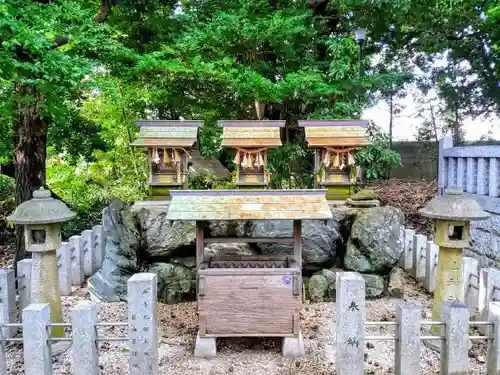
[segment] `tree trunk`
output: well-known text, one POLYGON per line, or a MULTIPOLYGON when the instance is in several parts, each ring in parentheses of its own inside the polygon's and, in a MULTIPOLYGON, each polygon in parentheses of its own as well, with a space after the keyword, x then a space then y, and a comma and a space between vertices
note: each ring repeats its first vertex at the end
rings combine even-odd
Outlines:
MULTIPOLYGON (((40 187, 45 185, 45 171, 47 128, 47 124, 41 116, 39 104, 41 100, 33 88, 26 86, 20 86, 18 90, 19 95, 29 101, 28 97, 35 98, 35 103, 30 102, 18 108, 14 122, 13 146, 13 151, 15 170, 16 194, 16 206, 32 198, 32 192, 40 187)), ((21 225, 16 225, 16 254, 14 267, 16 267, 18 261, 23 259, 28 255, 25 251, 23 228, 21 225)))
POLYGON ((389 122, 389 146, 392 150, 393 134, 393 130, 394 110, 394 95, 391 91, 389 102, 390 117, 389 122))

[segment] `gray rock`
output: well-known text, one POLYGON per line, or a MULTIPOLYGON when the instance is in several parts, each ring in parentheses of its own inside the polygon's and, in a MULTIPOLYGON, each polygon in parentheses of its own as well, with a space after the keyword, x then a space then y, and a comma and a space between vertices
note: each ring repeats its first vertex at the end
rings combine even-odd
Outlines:
POLYGON ((243 243, 212 243, 205 246, 205 256, 225 256, 231 255, 233 256, 246 255, 248 256, 257 254, 256 250, 250 248, 249 244, 243 243))
POLYGON ((363 209, 359 211, 353 224, 348 242, 344 259, 344 267, 349 270, 360 272, 373 273, 387 275, 397 263, 402 255, 403 249, 401 235, 401 230, 404 223, 404 216, 400 210, 387 206, 363 209))
MULTIPOLYGON (((158 301, 170 304, 176 303, 194 296, 196 288, 196 273, 194 268, 189 268, 179 263, 161 263, 160 262, 150 264, 146 271, 147 272, 156 273, 158 280, 158 301)), ((191 260, 194 266, 194 259, 191 260)))
MULTIPOLYGON (((330 220, 326 225, 323 221, 313 221, 307 220, 302 222, 302 255, 303 265, 314 264, 319 264, 336 261, 336 249, 337 245, 336 241, 340 239, 339 224, 330 220)), ((252 237, 269 237, 276 238, 292 236, 292 221, 268 220, 255 222, 252 233, 252 237)), ((292 246, 283 244, 271 244, 259 243, 258 245, 263 254, 281 255, 282 254, 292 254, 292 246)))
POLYGON ((336 281, 336 271, 328 269, 323 269, 318 273, 314 275, 309 279, 308 286, 308 294, 312 302, 332 301, 334 297, 335 293, 336 281))
POLYGON ((383 293, 385 289, 385 285, 384 278, 378 275, 368 274, 362 274, 362 276, 365 280, 365 292, 366 298, 375 298, 380 297, 383 293))
POLYGON ((403 298, 404 289, 405 271, 398 267, 394 267, 389 276, 388 289, 388 294, 392 297, 399 298, 403 298))
POLYGON ((178 254, 179 249, 191 248, 191 253, 181 255, 189 256, 194 254, 195 240, 195 221, 170 221, 166 220, 166 210, 144 209, 140 209, 141 227, 145 235, 147 254, 150 257, 158 257, 167 258, 178 254))
POLYGON ((248 236, 252 228, 252 223, 248 221, 215 221, 208 224, 211 237, 241 237, 248 236))
POLYGON ((112 302, 122 300, 126 300, 127 290, 127 281, 130 276, 139 271, 137 255, 143 245, 137 218, 129 209, 120 202, 114 201, 108 207, 103 210, 102 218, 106 241, 105 257, 101 269, 88 279, 88 285, 89 291, 94 298, 106 302, 112 302))

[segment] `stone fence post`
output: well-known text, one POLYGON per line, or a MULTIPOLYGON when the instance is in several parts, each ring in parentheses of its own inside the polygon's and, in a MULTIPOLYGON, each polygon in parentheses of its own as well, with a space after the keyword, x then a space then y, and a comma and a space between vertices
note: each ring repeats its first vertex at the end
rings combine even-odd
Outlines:
POLYGON ((156 318, 157 284, 157 278, 156 274, 150 273, 138 273, 129 278, 127 283, 128 317, 129 328, 128 331, 130 352, 129 367, 129 375, 158 375, 157 322, 156 318))
POLYGON ((487 319, 493 323, 492 335, 492 339, 488 343, 487 366, 487 374, 500 374, 500 302, 491 302, 489 306, 489 319, 487 319))
POLYGON ((24 309, 22 314, 23 328, 23 337, 24 365, 25 375, 52 375, 52 365, 51 346, 49 340, 50 335, 48 327, 50 323, 50 304, 31 304, 24 309))
POLYGON ((72 290, 71 255, 69 249, 68 242, 63 242, 61 246, 56 251, 57 260, 58 264, 58 272, 60 292, 60 296, 67 296, 71 294, 72 290))
POLYGON ((420 365, 420 348, 421 308, 412 303, 406 303, 396 306, 397 335, 395 347, 395 375, 413 375, 419 373, 420 365))
POLYGON ((32 259, 23 259, 17 263, 18 280, 18 285, 17 292, 18 290, 19 300, 18 309, 20 312, 20 317, 22 317, 22 312, 31 302, 31 275, 32 259))
POLYGON ((468 351, 469 339, 469 319, 470 315, 468 306, 458 301, 443 303, 442 316, 445 326, 441 331, 445 333, 445 339, 442 345, 441 356, 441 370, 440 374, 445 375, 467 374, 469 363, 468 351))
POLYGON ((364 323, 365 301, 365 281, 361 275, 352 272, 337 273, 336 280, 336 312, 337 316, 336 339, 336 367, 337 375, 364 375, 364 323))
POLYGON ((81 236, 73 236, 69 238, 69 242, 71 258, 72 285, 78 286, 82 285, 84 281, 84 277, 83 260, 84 255, 81 236))
POLYGON ((97 336, 97 305, 89 301, 80 301, 71 312, 73 339, 72 349, 73 357, 72 370, 73 368, 73 375, 99 375, 99 370, 98 349, 96 340, 97 336))
MULTIPOLYGON (((14 270, 8 269, 0 269, 0 324, 13 323, 16 321, 17 310, 16 305, 16 296, 15 275, 14 270)), ((10 327, 1 327, 3 338, 11 338, 15 333, 17 329, 10 327)))
POLYGON ((93 250, 92 230, 84 230, 81 235, 82 239, 83 255, 83 270, 85 276, 92 276, 96 270, 96 255, 93 250))
POLYGON ((96 255, 96 268, 94 272, 101 268, 104 260, 105 244, 106 239, 104 231, 104 225, 97 225, 92 228, 92 242, 93 250, 96 255))

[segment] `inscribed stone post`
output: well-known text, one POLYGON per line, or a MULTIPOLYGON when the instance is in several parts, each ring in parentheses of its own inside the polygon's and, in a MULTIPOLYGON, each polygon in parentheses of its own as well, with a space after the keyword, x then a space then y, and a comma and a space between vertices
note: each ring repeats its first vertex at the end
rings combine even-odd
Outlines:
POLYGON ((130 357, 129 362, 129 375, 158 375, 158 370, 157 327, 156 314, 157 288, 157 278, 156 274, 148 273, 139 273, 132 276, 127 283, 128 312, 130 357))
POLYGON ((469 360, 468 353, 469 337, 468 339, 469 325, 469 309, 465 304, 459 301, 445 302, 443 305, 442 316, 445 327, 441 330, 445 332, 445 339, 442 345, 441 356, 441 375, 466 375, 468 371, 469 360))
POLYGON ((69 246, 67 242, 63 242, 60 247, 56 251, 56 255, 58 259, 58 272, 60 292, 61 296, 67 296, 71 294, 72 279, 71 266, 71 255, 69 251, 69 246))
POLYGON ((18 315, 22 316, 22 310, 26 307, 31 303, 31 275, 32 259, 23 259, 17 263, 18 281, 19 308, 20 314, 18 315))
POLYGON ((500 169, 500 158, 490 158, 489 178, 488 181, 489 185, 488 190, 488 195, 491 197, 496 197, 500 195, 500 176, 498 172, 500 169))
POLYGON ((396 321, 398 325, 397 332, 397 336, 395 350, 395 375, 413 375, 419 373, 420 363, 420 330, 421 308, 412 303, 404 303, 396 306, 396 321))
POLYGON ((488 341, 487 369, 487 374, 500 374, 500 302, 491 302, 489 305, 489 312, 488 321, 493 322, 492 335, 492 340, 488 341))
POLYGON ((71 312, 72 320, 73 343, 72 345, 73 361, 72 365, 73 375, 98 375, 99 371, 98 350, 96 342, 97 307, 94 302, 86 301, 80 301, 71 312))
MULTIPOLYGON (((16 314, 17 313, 16 304, 15 274, 13 270, 7 269, 0 269, 0 324, 9 323, 14 323, 16 320, 16 314)), ((2 327, 3 338, 10 338, 16 333, 16 328, 8 327, 2 327)))
POLYGON ((84 281, 83 258, 84 252, 83 254, 82 237, 80 236, 73 236, 69 238, 69 243, 71 258, 72 283, 72 284, 76 286, 80 286, 84 281))
POLYGON ((465 191, 470 193, 474 193, 475 191, 475 186, 476 180, 472 171, 474 171, 475 158, 469 157, 467 159, 467 165, 466 169, 467 169, 466 189, 465 191))
POLYGON ((417 280, 424 278, 425 274, 425 269, 424 262, 427 240, 426 235, 416 234, 413 241, 413 248, 412 273, 413 277, 417 280))
POLYGON ((487 188, 487 183, 486 179, 488 175, 486 171, 486 159, 484 158, 478 158, 477 177, 477 194, 484 195, 486 194, 487 188))
POLYGON ((476 259, 469 257, 463 257, 463 270, 464 302, 469 308, 471 315, 474 315, 478 305, 479 279, 479 263, 476 259))
POLYGON ((52 375, 52 359, 49 338, 49 331, 47 327, 50 323, 50 304, 31 304, 22 311, 23 320, 23 339, 24 365, 25 375, 52 375))
POLYGON ((361 275, 353 272, 336 273, 336 305, 337 317, 336 340, 336 370, 338 375, 364 375, 364 322, 365 300, 365 281, 361 275))
POLYGON ((413 263, 413 257, 412 253, 413 249, 413 240, 415 235, 415 231, 411 229, 405 229, 404 234, 404 244, 403 267, 406 271, 412 269, 413 263))
POLYGON ((84 230, 82 233, 82 237, 83 257, 83 270, 85 276, 92 276, 96 269, 96 255, 93 251, 92 240, 92 230, 84 230))
POLYGON ((437 268, 438 260, 439 247, 435 243, 431 241, 427 241, 426 248, 425 267, 425 271, 424 286, 428 292, 434 292, 436 285, 437 268))
POLYGON ((92 228, 93 250, 96 255, 96 270, 100 269, 104 260, 105 243, 105 239, 104 226, 102 225, 97 225, 92 228))

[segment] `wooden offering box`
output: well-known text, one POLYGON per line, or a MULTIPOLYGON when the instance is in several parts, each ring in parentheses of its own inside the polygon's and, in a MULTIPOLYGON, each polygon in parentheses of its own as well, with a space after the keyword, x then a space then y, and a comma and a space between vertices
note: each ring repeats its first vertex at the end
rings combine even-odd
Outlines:
POLYGON ((330 121, 299 121, 299 126, 304 127, 307 142, 310 148, 314 148, 315 154, 315 172, 316 176, 315 187, 323 187, 328 189, 327 199, 332 200, 343 200, 349 197, 354 191, 357 184, 357 179, 362 177, 360 169, 355 166, 354 156, 359 149, 369 144, 368 140, 365 136, 365 128, 369 121, 361 120, 332 120, 330 121))
POLYGON ((140 129, 138 138, 130 145, 147 149, 150 166, 150 195, 153 199, 157 198, 162 199, 170 199, 169 192, 172 189, 186 189, 188 185, 188 162, 190 158, 190 152, 195 146, 197 142, 199 127, 203 125, 203 121, 179 120, 150 120, 136 122, 140 129))
POLYGON ((269 174, 267 170, 267 164, 268 150, 281 146, 280 131, 285 125, 285 121, 251 120, 224 121, 218 121, 223 128, 223 134, 222 147, 234 149, 236 152, 234 161, 236 165, 236 183, 238 187, 253 188, 263 188, 267 187, 269 179, 269 174))
POLYGON ((215 337, 240 337, 244 336, 283 337, 283 354, 287 356, 299 356, 303 354, 303 348, 299 317, 302 305, 301 248, 301 220, 325 220, 333 218, 325 197, 327 190, 230 190, 208 191, 171 191, 172 198, 167 215, 167 220, 185 220, 196 221, 197 294, 198 299, 199 331, 196 343, 195 356, 212 356, 216 354, 215 337), (243 237, 225 238, 205 238, 205 221, 236 221, 239 220, 291 220, 290 238, 247 238, 243 237), (290 254, 279 256, 229 256, 207 257, 203 251, 206 243, 240 243, 273 243, 290 244, 290 254))

